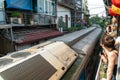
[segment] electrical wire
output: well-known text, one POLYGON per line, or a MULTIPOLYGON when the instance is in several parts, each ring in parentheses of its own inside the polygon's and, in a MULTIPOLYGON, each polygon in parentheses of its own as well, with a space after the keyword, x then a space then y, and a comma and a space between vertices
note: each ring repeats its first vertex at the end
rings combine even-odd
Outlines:
POLYGON ((105 7, 96 7, 92 8, 87 8, 90 9, 94 9, 103 8, 105 7))
POLYGON ((94 14, 90 14, 92 15, 96 15, 106 12, 105 9, 104 11, 94 14))
POLYGON ((86 5, 93 6, 101 6, 101 7, 105 5, 96 5, 92 4, 88 4, 86 5))
POLYGON ((103 6, 107 8, 108 10, 109 8, 104 2, 103 4, 105 5, 100 5, 88 4, 86 5, 93 6, 101 6, 102 7, 103 6))

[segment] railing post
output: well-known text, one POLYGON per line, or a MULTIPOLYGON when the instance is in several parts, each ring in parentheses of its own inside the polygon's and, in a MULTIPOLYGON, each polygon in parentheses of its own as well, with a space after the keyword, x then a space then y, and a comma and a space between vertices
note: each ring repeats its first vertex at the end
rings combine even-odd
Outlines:
MULTIPOLYGON (((120 75, 119 77, 120 73, 120 55, 119 56, 118 54, 118 58, 117 71, 116 80, 120 80, 120 75)), ((119 52, 118 50, 119 54, 120 54, 120 44, 119 46, 119 52)))

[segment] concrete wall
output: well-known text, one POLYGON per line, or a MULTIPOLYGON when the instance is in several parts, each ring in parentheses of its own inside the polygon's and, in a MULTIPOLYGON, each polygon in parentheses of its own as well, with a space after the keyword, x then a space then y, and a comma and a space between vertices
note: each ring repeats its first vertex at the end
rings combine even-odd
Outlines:
POLYGON ((11 48, 12 44, 11 46, 11 41, 10 41, 2 36, 0 34, 0 46, 1 44, 0 49, 0 56, 6 55, 8 52, 12 52, 13 50, 12 46, 11 48), (7 44, 7 45, 6 46, 6 44, 7 44))
POLYGON ((4 24, 5 22, 5 13, 3 9, 4 9, 4 0, 0 0, 0 16, 1 14, 0 19, 0 24, 4 24))

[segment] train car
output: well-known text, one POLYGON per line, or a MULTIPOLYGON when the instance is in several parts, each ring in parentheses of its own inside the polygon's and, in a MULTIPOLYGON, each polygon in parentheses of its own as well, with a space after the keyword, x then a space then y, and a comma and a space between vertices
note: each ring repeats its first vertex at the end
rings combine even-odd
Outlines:
POLYGON ((91 27, 86 29, 85 29, 68 34, 52 39, 43 43, 26 49, 11 53, 9 53, 5 56, 0 58, 0 80, 89 80, 91 79, 92 80, 91 74, 91 70, 94 70, 94 67, 97 60, 96 55, 96 48, 98 49, 96 46, 98 41, 101 34, 101 28, 95 27, 91 27))

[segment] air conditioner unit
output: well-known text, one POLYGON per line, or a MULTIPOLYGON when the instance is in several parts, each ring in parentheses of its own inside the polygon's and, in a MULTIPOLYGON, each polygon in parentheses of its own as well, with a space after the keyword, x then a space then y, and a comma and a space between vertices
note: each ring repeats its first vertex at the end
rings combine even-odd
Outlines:
POLYGON ((55 19, 54 18, 50 18, 50 24, 55 24, 55 19))
POLYGON ((16 18, 18 17, 14 18, 10 18, 11 23, 16 24, 22 24, 22 22, 21 18, 16 18))

